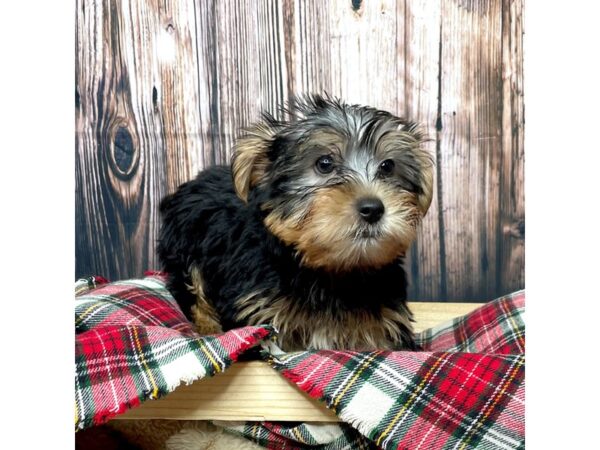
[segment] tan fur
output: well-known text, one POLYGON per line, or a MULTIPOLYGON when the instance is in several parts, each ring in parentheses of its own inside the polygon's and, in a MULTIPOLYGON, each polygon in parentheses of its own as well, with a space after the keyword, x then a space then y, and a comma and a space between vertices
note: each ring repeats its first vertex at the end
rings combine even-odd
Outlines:
POLYGON ((428 153, 422 151, 417 153, 417 158, 420 162, 421 166, 421 186, 423 190, 422 194, 418 196, 418 201, 423 217, 427 212, 432 202, 433 194, 434 168, 432 159, 428 153))
POLYGON ((237 319, 253 325, 270 323, 278 329, 278 343, 284 351, 295 351, 308 349, 339 349, 368 351, 378 349, 396 349, 401 341, 400 324, 412 331, 412 325, 410 321, 411 314, 407 307, 402 311, 396 311, 383 306, 377 316, 364 311, 351 312, 338 310, 335 317, 327 313, 314 314, 310 312, 301 304, 285 297, 273 298, 266 297, 258 292, 244 297, 235 302, 238 309, 237 319))
POLYGON ((173 436, 167 441, 166 446, 167 450, 254 450, 265 448, 243 437, 226 432, 221 428, 206 422, 202 422, 194 427, 187 427, 177 434, 173 436))
POLYGON ((315 196, 307 214, 302 216, 294 215, 284 218, 273 212, 266 217, 265 224, 271 232, 288 244, 293 246, 302 256, 302 261, 307 267, 324 268, 335 271, 342 271, 358 267, 377 268, 390 263, 406 251, 416 236, 416 229, 422 217, 417 196, 409 192, 398 193, 395 189, 382 183, 376 183, 368 188, 360 185, 344 185, 321 189, 315 196), (356 199, 368 195, 377 196, 382 200, 386 209, 386 213, 382 222, 383 233, 381 237, 367 241, 355 238, 360 221, 355 206, 356 199))
POLYGON ((133 444, 141 450, 161 450, 166 449, 166 442, 170 437, 179 432, 186 425, 186 421, 165 420, 157 419, 141 420, 125 419, 123 420, 116 420, 109 422, 109 426, 113 429, 118 431, 129 443, 133 444))
POLYGON ((276 130, 262 123, 254 126, 246 130, 246 134, 236 142, 232 164, 232 168, 235 190, 240 199, 246 202, 250 188, 258 183, 261 178, 265 174, 267 162, 266 153, 276 132, 276 130))
POLYGON ((348 141, 348 139, 335 130, 326 128, 313 131, 298 147, 298 151, 302 152, 315 146, 329 149, 333 153, 341 155, 345 149, 348 141))
POLYGON ((192 284, 187 286, 190 291, 196 296, 196 304, 191 307, 191 311, 192 319, 198 333, 202 335, 213 334, 222 332, 218 313, 216 311, 205 295, 204 290, 204 282, 200 271, 196 266, 192 266, 189 274, 192 284))
POLYGON ((177 420, 149 419, 147 420, 116 420, 109 422, 108 426, 120 433, 121 437, 141 450, 228 450, 232 449, 241 450, 248 450, 262 448, 245 438, 228 433, 221 428, 207 421, 177 420))

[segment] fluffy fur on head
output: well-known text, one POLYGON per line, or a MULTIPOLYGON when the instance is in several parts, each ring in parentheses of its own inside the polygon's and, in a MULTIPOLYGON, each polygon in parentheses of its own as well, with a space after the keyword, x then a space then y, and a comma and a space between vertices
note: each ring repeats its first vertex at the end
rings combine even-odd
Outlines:
POLYGON ((170 287, 185 311, 198 322, 197 312, 206 310, 210 320, 217 321, 225 329, 246 324, 271 323, 280 329, 282 346, 287 349, 307 348, 392 348, 413 345, 409 310, 405 307, 406 280, 400 261, 416 234, 416 229, 432 200, 433 166, 430 157, 422 148, 423 137, 416 125, 384 111, 357 105, 349 105, 331 97, 307 96, 292 103, 289 109, 290 119, 283 122, 265 114, 261 122, 247 129, 236 145, 232 166, 208 168, 161 203, 163 223, 159 243, 159 255, 165 269, 171 276, 170 287))

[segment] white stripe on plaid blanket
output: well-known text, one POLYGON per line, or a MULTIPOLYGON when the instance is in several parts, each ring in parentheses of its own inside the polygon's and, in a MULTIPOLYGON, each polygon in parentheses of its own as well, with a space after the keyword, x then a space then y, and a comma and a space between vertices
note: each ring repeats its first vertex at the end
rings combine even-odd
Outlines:
MULTIPOLYGON (((449 418, 444 416, 445 411, 441 410, 437 410, 439 416, 437 420, 433 423, 431 425, 429 429, 415 450, 419 450, 431 432, 438 428, 435 427, 443 417, 447 419, 449 418)), ((474 365, 472 369, 465 378, 465 383, 474 376, 475 369, 481 362, 481 360, 474 365)), ((463 420, 459 421, 453 418, 452 417, 452 421, 455 425, 459 426, 462 421, 463 420)), ((452 408, 452 400, 446 404, 446 411, 452 408)), ((513 441, 513 445, 516 445, 520 444, 516 441, 513 441)), ((458 410, 454 409, 452 410, 457 414, 459 414, 458 410)), ((479 377, 475 377, 475 379, 480 379, 479 377)), ((507 449, 514 448, 514 446, 507 449)))
MULTIPOLYGON (((93 298, 89 298, 89 302, 98 303, 98 301, 103 301, 107 302, 107 306, 110 306, 116 309, 121 309, 116 306, 124 306, 128 308, 139 316, 134 317, 139 320, 142 317, 149 320, 148 321, 156 326, 163 326, 162 322, 152 315, 146 310, 127 300, 123 300, 113 295, 103 294, 95 294, 93 298)), ((88 300, 85 295, 78 298, 77 300, 84 302, 88 300)), ((90 319, 86 318, 82 319, 79 325, 85 323, 90 319)), ((76 313, 81 314, 79 304, 76 307, 76 313)))
POLYGON ((243 338, 237 333, 235 329, 231 330, 230 330, 233 335, 241 342, 247 344, 251 343, 247 340, 243 338))
MULTIPOLYGON (((151 391, 152 387, 149 380, 145 370, 141 362, 141 356, 139 353, 136 345, 132 345, 131 348, 133 349, 134 353, 133 357, 136 365, 139 369, 139 373, 140 373, 145 385, 147 391, 151 391)), ((135 342, 131 327, 127 327, 127 331, 129 338, 130 342, 135 342)), ((93 372, 88 369, 91 374, 93 372)), ((90 365, 88 361, 88 368, 90 365)), ((116 357, 115 360, 119 360, 116 357)))
MULTIPOLYGON (((508 310, 505 302, 499 302, 503 314, 507 319, 511 323, 507 330, 510 330, 510 337, 517 345, 520 353, 524 353, 525 351, 521 344, 521 340, 523 333, 522 329, 515 322, 515 318, 516 312, 512 312, 508 310)), ((523 314, 518 314, 519 320, 524 322, 523 314)), ((506 341, 510 339, 505 339, 506 341)), ((520 311, 521 313, 524 311, 520 311)))
MULTIPOLYGON (((430 392, 426 389, 421 390, 421 397, 427 401, 429 407, 436 412, 447 415, 449 412, 453 413, 453 417, 446 417, 446 419, 451 421, 458 426, 464 421, 453 418, 456 416, 462 416, 462 412, 453 407, 451 403, 446 403, 430 392)), ((379 368, 387 371, 391 376, 387 378, 394 386, 404 390, 412 383, 407 382, 406 384, 394 383, 394 377, 400 375, 399 371, 403 368, 393 368, 384 363, 380 363, 379 368)), ((490 382, 482 379, 478 376, 474 376, 475 379, 489 386, 493 386, 490 382)), ((514 395, 508 395, 512 398, 515 398, 514 395)), ((452 364, 453 368, 457 366, 452 364)))
MULTIPOLYGON (((134 303, 120 298, 113 294, 95 294, 91 295, 83 294, 76 297, 76 302, 86 303, 86 301, 96 303, 100 300, 109 301, 109 305, 115 305, 126 306, 137 313, 139 316, 153 321, 160 326, 161 322, 151 315, 149 311, 139 307, 134 303)), ((175 305, 175 303, 162 282, 149 278, 145 278, 138 280, 134 280, 118 281, 110 283, 111 286, 121 286, 129 288, 136 287, 151 291, 157 291, 161 297, 161 301, 165 301, 175 305)), ((76 312, 78 312, 79 305, 76 305, 76 312)), ((86 318, 82 323, 86 321, 86 318)))
MULTIPOLYGON (((412 403, 408 410, 404 412, 402 417, 395 425, 384 440, 382 444, 383 447, 387 447, 390 440, 395 437, 396 432, 402 423, 410 416, 413 420, 419 415, 415 413, 409 414, 414 406, 419 404, 419 400, 423 397, 427 387, 429 379, 422 389, 417 393, 417 397, 412 403)), ((447 360, 448 359, 444 360, 430 377, 430 379, 436 376, 440 371, 449 361, 447 360)), ((380 442, 375 442, 378 444, 380 442)), ((413 395, 415 394, 413 391, 413 395)), ((404 407, 400 408, 403 409, 404 407)))
MULTIPOLYGON (((507 323, 510 319, 513 323, 509 326, 503 327, 503 331, 510 330, 510 340, 504 335, 504 341, 511 341, 511 339, 515 342, 524 353, 524 349, 520 347, 519 338, 523 336, 520 330, 525 322, 525 308, 521 307, 510 310, 502 309, 503 314, 502 321, 497 321, 490 323, 486 323, 478 330, 472 334, 466 337, 466 341, 459 343, 453 347, 444 349, 444 351, 453 352, 458 351, 463 348, 471 347, 473 342, 478 340, 483 333, 489 336, 488 330, 507 323), (518 320, 518 324, 513 321, 516 317, 518 320)), ((442 323, 422 332, 417 334, 416 339, 419 342, 431 341, 457 328, 458 325, 464 323, 467 316, 462 316, 442 323)), ((524 289, 502 298, 513 299, 524 294, 524 289)), ((481 316, 482 312, 480 308, 469 315, 471 317, 475 314, 481 316)), ((498 302, 501 306, 506 306, 506 302, 498 302)), ((485 340, 490 343, 495 340, 489 338, 485 340)))
MULTIPOLYGON (((490 396, 477 416, 471 423, 465 433, 465 435, 471 432, 472 427, 482 426, 480 421, 483 411, 487 409, 491 401, 496 395, 500 387, 503 383, 498 383, 495 387, 494 392, 490 396)), ((517 358, 510 366, 509 372, 518 364, 521 362, 517 358)), ((459 445, 462 442, 457 442, 451 450, 457 450, 459 445)), ((461 448, 464 449, 466 445, 464 442, 461 448)), ((476 429, 473 434, 477 432, 476 429)))
POLYGON ((354 376, 356 371, 362 367, 367 361, 373 359, 374 352, 370 352, 366 353, 360 353, 361 358, 359 358, 357 364, 356 368, 348 373, 344 380, 340 383, 338 387, 334 392, 331 399, 334 404, 335 402, 335 398, 339 396, 339 394, 345 387, 350 380, 350 378, 354 376))
POLYGON ((194 339, 185 337, 169 337, 169 340, 162 343, 152 344, 152 353, 153 359, 157 360, 168 359, 169 357, 173 357, 173 353, 185 348, 189 346, 194 339))
MULTIPOLYGON (((167 363, 188 353, 187 348, 190 344, 190 339, 186 338, 170 338, 173 339, 155 348, 153 345, 152 352, 153 356, 152 361, 156 361, 160 365, 167 363), (185 349, 187 353, 177 354, 181 349, 185 349)), ((132 355, 120 354, 111 356, 111 366, 116 369, 121 368, 125 368, 134 363, 138 366, 139 358, 137 354, 132 355)), ((105 366, 101 362, 103 358, 89 359, 84 362, 76 364, 76 367, 87 367, 87 371, 90 375, 98 373, 105 366)), ((127 327, 131 340, 131 328, 127 327)))
POLYGON ((220 364, 219 372, 220 371, 224 371, 227 366, 216 350, 212 347, 209 341, 203 341, 203 343, 212 354, 213 354, 220 364))
MULTIPOLYGON (((464 351, 464 349, 472 348, 473 343, 478 341, 483 333, 488 337, 486 340, 490 346, 494 339, 489 337, 489 333, 488 330, 496 328, 497 326, 507 322, 506 317, 502 322, 498 323, 485 324, 476 332, 466 337, 465 341, 458 343, 453 347, 444 350, 450 352, 464 351)), ((465 319, 463 318, 459 318, 442 324, 429 330, 422 332, 417 338, 418 341, 432 340, 447 333, 451 330, 455 329, 458 325, 463 323, 465 319)), ((497 344, 514 341, 518 343, 519 339, 522 335, 519 331, 518 335, 512 326, 505 328, 510 331, 510 338, 507 336, 503 336, 503 340, 497 344)), ((479 311, 475 312, 480 315, 483 314, 479 311)), ((493 353, 491 350, 489 353, 493 353)))
MULTIPOLYGON (((101 311, 105 309, 113 307, 110 303, 106 303, 101 305, 94 310, 91 314, 87 314, 82 320, 81 318, 87 311, 78 312, 76 307, 76 313, 79 314, 79 321, 77 324, 76 322, 77 328, 86 323, 101 311)), ((80 307, 82 310, 87 303, 97 304, 97 301, 90 300, 90 302, 82 301, 80 307)))
POLYGON ((301 380, 300 380, 296 383, 300 386, 302 386, 305 384, 309 377, 310 377, 322 367, 327 361, 326 359, 323 359, 318 365, 301 380))
POLYGON ((167 385, 167 390, 172 391, 183 383, 188 385, 196 380, 203 378, 207 375, 207 371, 195 354, 190 352, 180 356, 172 361, 161 366, 161 373, 165 382, 167 385))
POLYGON ((109 381, 112 392, 115 405, 110 411, 113 412, 117 412, 119 409, 119 404, 118 399, 114 385, 114 378, 113 378, 107 353, 105 345, 103 340, 101 340, 100 335, 95 329, 94 332, 100 340, 106 364, 107 372, 109 379, 109 381))
POLYGON ((82 425, 86 419, 86 410, 84 402, 83 394, 83 390, 81 386, 79 381, 79 377, 76 376, 75 379, 76 401, 76 421, 78 415, 82 425))
MULTIPOLYGON (((386 373, 386 381, 389 381, 394 387, 403 391, 412 386, 412 390, 416 387, 409 378, 405 377, 400 371, 404 368, 400 367, 391 367, 382 361, 378 366, 378 370, 386 373)), ((427 400, 432 408, 433 410, 435 405, 439 407, 435 412, 446 413, 449 411, 459 416, 461 412, 454 408, 449 404, 445 403, 425 389, 421 390, 421 396, 427 400)), ((452 422, 459 426, 460 422, 453 418, 451 418, 452 422)), ((415 370, 412 374, 414 377, 415 370)))

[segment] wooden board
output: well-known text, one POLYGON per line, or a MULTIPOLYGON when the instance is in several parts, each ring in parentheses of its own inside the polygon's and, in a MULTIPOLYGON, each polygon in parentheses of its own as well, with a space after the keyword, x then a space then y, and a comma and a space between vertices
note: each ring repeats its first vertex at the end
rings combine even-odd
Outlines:
POLYGON ((436 187, 433 204, 405 261, 410 281, 410 298, 421 301, 485 301, 524 287, 524 257, 522 0, 379 0, 375 1, 213 0, 76 0, 76 276, 99 274, 113 280, 141 276, 146 269, 159 269, 154 247, 158 231, 158 204, 161 198, 207 165, 228 162, 238 130, 258 118, 262 108, 281 116, 274 108, 297 93, 326 91, 350 102, 366 103, 421 122, 432 140, 427 144, 437 163, 436 187))
MULTIPOLYGON (((210 378, 200 380, 190 385, 181 386, 164 398, 157 400, 150 400, 115 419, 168 419, 191 420, 278 420, 324 422, 336 422, 340 419, 321 403, 307 395, 264 362, 254 361, 250 362, 237 363, 225 371, 210 378)), ((480 305, 472 303, 411 303, 410 306, 415 316, 415 330, 420 331, 445 321, 468 313, 480 305)))
POLYGON ((187 386, 181 386, 164 398, 157 400, 150 400, 115 419, 153 419, 204 420, 297 420, 323 422, 335 422, 339 420, 335 414, 294 386, 281 375, 263 362, 254 361, 237 363, 227 370, 208 379, 204 379, 187 386))

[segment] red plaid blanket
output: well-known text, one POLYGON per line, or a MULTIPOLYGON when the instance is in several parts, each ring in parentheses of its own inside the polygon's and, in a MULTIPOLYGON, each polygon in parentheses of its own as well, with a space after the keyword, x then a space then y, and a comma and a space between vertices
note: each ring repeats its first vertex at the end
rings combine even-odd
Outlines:
MULTIPOLYGON (((485 305, 467 316, 426 331, 418 336, 421 352, 371 352, 325 351, 282 354, 272 345, 266 346, 265 356, 275 368, 309 394, 323 401, 350 425, 294 425, 262 423, 231 424, 226 428, 271 448, 356 448, 379 447, 390 449, 465 449, 470 448, 505 449, 524 448, 524 292, 518 292, 485 305)), ((215 336, 201 337, 194 333, 165 287, 163 278, 155 276, 109 284, 98 278, 78 281, 76 300, 76 428, 82 428, 101 423, 149 398, 155 398, 170 392, 183 381, 188 382, 226 369, 240 353, 270 336, 273 331, 270 327, 246 327, 215 336)))
POLYGON ((100 424, 150 398, 158 398, 172 391, 182 382, 190 383, 195 380, 223 371, 235 361, 241 353, 270 335, 273 330, 269 327, 248 327, 230 331, 218 336, 199 336, 193 329, 166 288, 163 277, 154 274, 143 279, 108 283, 100 277, 79 280, 76 285, 75 325, 76 329, 75 352, 76 430, 100 424))
POLYGON ((524 293, 520 292, 487 304, 468 315, 424 332, 417 337, 423 352, 398 352, 380 351, 364 353, 345 351, 324 351, 287 354, 271 357, 272 364, 303 390, 326 403, 343 420, 353 426, 377 445, 385 448, 411 449, 466 448, 507 449, 524 448, 524 325, 522 317, 524 306, 524 293))

